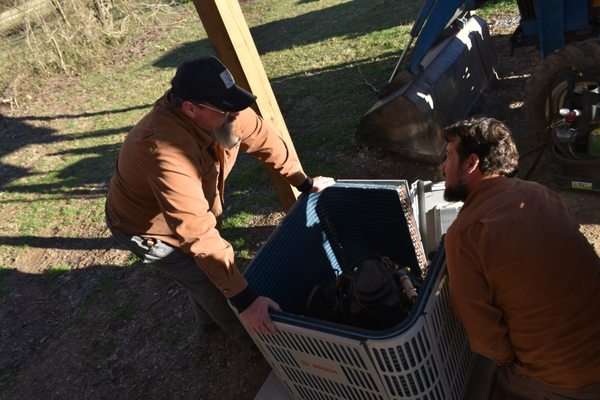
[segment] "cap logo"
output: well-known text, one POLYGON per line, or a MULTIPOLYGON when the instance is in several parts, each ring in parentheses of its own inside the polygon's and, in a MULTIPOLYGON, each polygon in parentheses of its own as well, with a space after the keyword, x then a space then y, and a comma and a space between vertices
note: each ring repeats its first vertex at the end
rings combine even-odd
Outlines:
POLYGON ((235 84, 234 78, 228 70, 224 70, 224 71, 220 73, 220 77, 226 88, 229 89, 235 84))

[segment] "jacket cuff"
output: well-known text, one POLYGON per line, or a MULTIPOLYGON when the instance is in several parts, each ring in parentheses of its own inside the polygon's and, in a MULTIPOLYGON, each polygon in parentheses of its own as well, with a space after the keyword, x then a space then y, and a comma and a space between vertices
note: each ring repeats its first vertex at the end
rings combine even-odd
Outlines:
POLYGON ((309 193, 311 190, 313 186, 313 178, 309 177, 307 177, 304 182, 296 187, 301 193, 309 193))
POLYGON ((244 290, 236 295, 228 299, 233 306, 237 309, 238 313, 240 313, 247 309, 258 297, 248 285, 244 290))

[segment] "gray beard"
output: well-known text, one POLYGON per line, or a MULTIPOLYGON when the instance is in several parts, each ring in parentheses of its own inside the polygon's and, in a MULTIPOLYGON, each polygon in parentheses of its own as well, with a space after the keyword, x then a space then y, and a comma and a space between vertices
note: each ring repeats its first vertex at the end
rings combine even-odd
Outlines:
POLYGON ((228 150, 236 146, 241 139, 233 134, 233 122, 236 118, 229 118, 223 125, 212 132, 213 139, 215 140, 217 144, 223 148, 228 150))

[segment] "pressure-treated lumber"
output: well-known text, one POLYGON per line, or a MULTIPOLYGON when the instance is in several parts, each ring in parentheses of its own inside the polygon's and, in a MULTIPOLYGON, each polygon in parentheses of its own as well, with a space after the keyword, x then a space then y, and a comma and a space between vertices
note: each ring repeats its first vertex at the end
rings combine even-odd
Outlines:
MULTIPOLYGON (((210 41, 215 49, 218 57, 227 67, 231 72, 237 84, 247 89, 257 96, 255 111, 271 124, 286 144, 290 152, 295 153, 295 149, 261 61, 257 50, 239 4, 237 0, 193 0, 198 13, 210 41)), ((279 174, 269 171, 269 175, 277 193, 279 200, 286 211, 296 200, 298 194, 297 190, 288 184, 279 174)))
POLYGON ((54 11, 55 8, 51 0, 28 0, 14 7, 0 13, 0 33, 8 31, 24 24, 27 19, 30 18, 40 16, 42 17, 54 11))

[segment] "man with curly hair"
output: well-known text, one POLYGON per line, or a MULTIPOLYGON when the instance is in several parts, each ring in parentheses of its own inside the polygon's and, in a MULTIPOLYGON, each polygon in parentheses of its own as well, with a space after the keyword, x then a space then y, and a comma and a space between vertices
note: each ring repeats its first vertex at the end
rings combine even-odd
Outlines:
POLYGON ((445 198, 450 201, 463 201, 464 205, 448 231, 445 240, 452 306, 458 318, 465 326, 472 350, 494 360, 498 365, 497 383, 508 399, 600 399, 600 325, 597 320, 600 310, 600 258, 580 231, 578 225, 559 196, 540 184, 524 181, 514 177, 518 162, 518 153, 509 129, 503 122, 490 118, 473 118, 445 128, 444 137, 447 142, 446 158, 440 168, 446 179, 445 198))

